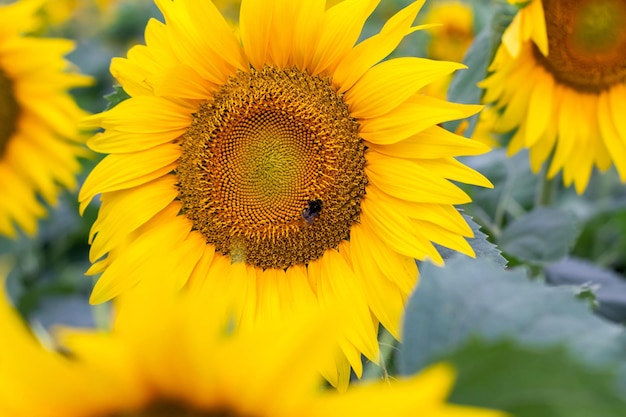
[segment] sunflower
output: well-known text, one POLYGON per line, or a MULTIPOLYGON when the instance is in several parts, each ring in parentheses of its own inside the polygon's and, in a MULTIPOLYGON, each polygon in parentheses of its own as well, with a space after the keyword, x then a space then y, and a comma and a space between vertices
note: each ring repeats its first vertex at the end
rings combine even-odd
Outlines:
POLYGON ((119 0, 48 0, 43 11, 43 15, 46 25, 53 26, 64 24, 69 20, 73 18, 80 18, 86 20, 91 20, 91 14, 103 14, 108 11, 115 5, 121 1, 119 0))
POLYGON ((485 89, 484 101, 495 105, 501 112, 494 126, 500 133, 516 130, 509 145, 509 154, 513 154, 524 148, 529 148, 531 168, 536 172, 548 160, 547 177, 552 178, 562 171, 563 182, 567 187, 573 183, 579 195, 585 190, 594 166, 603 172, 615 165, 622 181, 626 181, 626 122, 621 111, 626 105, 626 53, 626 0, 532 0, 519 12, 503 35, 502 43, 490 68, 493 73, 480 85, 485 89))
POLYGON ((0 6, 0 195, 0 235, 12 237, 16 235, 16 226, 29 235, 35 234, 38 219, 47 213, 39 198, 49 205, 54 205, 61 188, 73 189, 76 185, 75 176, 81 167, 76 158, 85 152, 79 141, 80 135, 75 124, 86 115, 76 105, 68 93, 67 89, 90 84, 90 78, 68 72, 69 64, 62 57, 73 49, 73 42, 62 39, 45 39, 23 36, 23 33, 35 28, 38 23, 35 15, 42 2, 35 1, 19 1, 10 5, 0 6))
POLYGON ((438 60, 462 61, 468 48, 471 44, 474 38, 474 16, 472 8, 469 4, 456 0, 443 0, 433 2, 428 9, 428 11, 423 20, 426 23, 440 24, 431 30, 432 33, 427 52, 429 57, 438 60))
POLYGON ((326 334, 334 329, 330 315, 316 316, 305 314, 280 323, 272 323, 244 333, 231 329, 224 304, 208 304, 198 297, 186 296, 148 300, 126 314, 124 325, 109 331, 63 329, 47 348, 41 345, 8 306, 6 296, 0 296, 0 330, 5 341, 0 346, 0 414, 15 417, 154 417, 187 416, 324 417, 354 415, 370 416, 475 417, 503 417, 504 413, 471 407, 446 404, 445 399, 453 383, 454 371, 446 364, 435 365, 416 376, 391 383, 363 384, 343 394, 321 388, 321 379, 314 364, 322 357, 335 355, 333 346, 326 334))
MULTIPOLYGON (((494 134, 493 127, 498 115, 496 110, 492 107, 485 107, 481 112, 471 136, 472 139, 482 142, 491 148, 496 148, 500 146, 499 140, 494 134)), ((463 123, 467 126, 458 126, 461 131, 467 128, 468 123, 463 123)))
MULTIPOLYGON (((474 37, 473 11, 469 5, 458 1, 451 1, 443 0, 431 4, 422 20, 423 23, 436 25, 430 31, 430 35, 427 45, 427 56, 431 59, 461 62, 474 37)), ((443 99, 447 98, 447 90, 454 75, 450 74, 426 85, 423 90, 428 95, 443 99)))
POLYGON ((90 274, 102 273, 90 298, 96 304, 131 290, 149 291, 156 286, 211 286, 212 296, 237 298, 237 320, 245 326, 280 316, 309 297, 321 305, 345 304, 352 324, 340 340, 345 355, 323 371, 332 384, 347 385, 351 366, 359 377, 362 371, 361 354, 372 360, 378 360, 377 330, 380 323, 397 338, 403 306, 419 275, 414 259, 444 262, 432 242, 472 255, 467 239, 473 232, 452 204, 469 203, 470 197, 449 180, 491 186, 483 176, 455 160, 454 156, 482 154, 488 147, 447 132, 436 124, 474 114, 480 107, 450 103, 418 93, 423 86, 464 66, 409 56, 381 62, 406 35, 421 28, 412 26, 423 1, 414 2, 389 19, 379 33, 353 46, 377 1, 348 0, 326 9, 324 1, 244 0, 240 8, 239 40, 212 3, 204 0, 156 1, 167 23, 151 20, 146 29, 146 44, 131 48, 127 59, 113 59, 111 72, 131 97, 110 110, 86 119, 85 124, 106 129, 87 142, 94 151, 110 154, 89 174, 78 197, 83 210, 97 194, 101 194, 101 208, 91 231, 90 274), (154 280, 156 272, 172 281, 154 280))

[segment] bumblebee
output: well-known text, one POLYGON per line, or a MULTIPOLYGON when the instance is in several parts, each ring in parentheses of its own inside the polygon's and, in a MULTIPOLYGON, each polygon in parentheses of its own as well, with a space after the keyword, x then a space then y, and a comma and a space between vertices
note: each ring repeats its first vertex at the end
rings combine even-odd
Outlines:
POLYGON ((309 200, 307 208, 303 210, 302 217, 306 221, 307 225, 311 225, 315 219, 320 213, 322 209, 322 200, 318 199, 314 200, 309 200))

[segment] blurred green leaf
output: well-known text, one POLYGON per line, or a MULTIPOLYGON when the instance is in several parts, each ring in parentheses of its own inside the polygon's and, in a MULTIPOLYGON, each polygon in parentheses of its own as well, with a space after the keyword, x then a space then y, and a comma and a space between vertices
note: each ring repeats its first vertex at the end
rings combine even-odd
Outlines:
MULTIPOLYGON (((462 71, 457 71, 449 87, 447 97, 449 101, 460 103, 473 104, 480 103, 484 91, 476 84, 486 78, 488 67, 500 42, 501 35, 513 16, 516 9, 504 4, 497 7, 491 18, 490 23, 486 25, 476 37, 466 54, 463 62, 469 69, 462 71)), ((464 134, 469 137, 473 132, 478 118, 478 114, 469 118, 469 125, 464 134)), ((462 121, 452 121, 445 124, 446 129, 454 132, 462 121)))
MULTIPOLYGON (((575 199, 571 197, 565 201, 561 200, 562 206, 575 211, 583 223, 582 230, 575 246, 572 250, 572 254, 578 257, 590 259, 600 266, 616 270, 626 271, 626 259, 624 255, 626 251, 626 199, 623 194, 625 190, 622 184, 618 182, 619 186, 615 188, 611 187, 600 193, 596 187, 583 195, 584 198, 575 199)), ((610 175, 604 175, 602 179, 610 179, 610 175)))
POLYGON ((600 267, 584 260, 575 258, 565 258, 558 262, 546 266, 544 271, 547 281, 554 285, 567 285, 574 286, 583 290, 587 288, 592 291, 598 304, 597 312, 608 319, 618 322, 626 322, 626 280, 620 275, 614 272, 600 267))
POLYGON ((464 189, 471 195, 473 202, 465 207, 468 213, 473 216, 477 222, 486 227, 488 232, 496 239, 499 235, 501 229, 511 217, 515 218, 524 214, 534 206, 535 192, 538 177, 531 173, 527 151, 522 151, 512 157, 507 157, 505 149, 495 149, 487 154, 476 157, 464 158, 463 161, 490 179, 494 185, 494 189, 490 189, 478 187, 468 187, 464 189))
POLYGON ((536 264, 556 261, 564 257, 575 243, 579 230, 575 216, 571 213, 555 208, 540 207, 513 221, 503 230, 497 242, 504 252, 511 255, 520 260, 536 264))
POLYGON ((106 95, 105 98, 108 103, 106 110, 109 110, 113 108, 130 97, 124 90, 121 85, 116 85, 112 87, 114 88, 114 92, 106 95))
POLYGON ((575 298, 574 294, 565 287, 550 287, 540 282, 529 280, 523 269, 505 270, 485 259, 472 260, 461 256, 449 259, 443 269, 427 263, 422 265, 420 283, 407 305, 403 328, 403 344, 399 347, 398 368, 402 373, 414 373, 447 352, 451 352, 463 345, 475 335, 489 341, 510 339, 529 347, 544 347, 563 343, 572 355, 585 363, 600 366, 614 366, 619 373, 626 393, 626 336, 624 328, 594 315, 585 303, 575 298))
MULTIPOLYGON (((474 233, 474 237, 467 240, 474 250, 476 258, 488 259, 498 265, 504 267, 508 262, 502 255, 497 246, 487 240, 488 236, 480 230, 480 227, 470 216, 464 215, 465 220, 469 225, 474 233)), ((444 259, 448 259, 454 256, 467 256, 443 247, 437 246, 438 250, 444 259)))
POLYGON ((518 417, 622 417, 626 409, 626 400, 619 396, 612 382, 614 375, 611 371, 591 369, 575 360, 563 348, 537 349, 527 349, 509 341, 492 344, 476 340, 448 356, 444 359, 453 363, 458 371, 458 379, 449 399, 450 402, 486 407, 508 411, 518 417))

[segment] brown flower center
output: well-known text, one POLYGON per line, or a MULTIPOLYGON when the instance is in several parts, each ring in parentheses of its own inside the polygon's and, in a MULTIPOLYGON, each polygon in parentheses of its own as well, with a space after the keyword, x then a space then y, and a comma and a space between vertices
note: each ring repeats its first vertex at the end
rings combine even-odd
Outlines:
POLYGON ((626 79, 626 0, 543 0, 549 51, 548 56, 543 56, 535 45, 533 49, 536 59, 561 82, 579 91, 596 93, 609 88, 613 85, 626 79))
POLYGON ((194 409, 180 404, 169 402, 159 402, 150 405, 144 409, 135 411, 116 413, 106 417, 251 417, 249 416, 244 416, 238 413, 228 410, 215 410, 211 411, 194 409))
POLYGON ((2 158, 6 149, 7 144, 15 132, 17 127, 17 121, 19 117, 20 108, 14 96, 13 85, 12 81, 6 77, 4 73, 0 70, 0 158, 2 158))
POLYGON ((317 259, 329 248, 336 248, 342 240, 348 239, 351 225, 359 220, 360 204, 366 186, 364 145, 358 134, 358 124, 350 115, 346 104, 327 79, 310 75, 298 69, 279 69, 267 66, 260 71, 241 72, 231 79, 209 100, 201 105, 182 141, 183 152, 177 170, 179 181, 179 197, 183 205, 183 212, 219 253, 260 268, 283 268, 317 259))

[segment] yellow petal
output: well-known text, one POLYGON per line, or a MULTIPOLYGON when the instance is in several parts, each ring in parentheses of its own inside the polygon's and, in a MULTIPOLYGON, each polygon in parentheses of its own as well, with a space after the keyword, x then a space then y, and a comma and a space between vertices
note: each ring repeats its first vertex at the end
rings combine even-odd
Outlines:
POLYGON ((92 227, 89 238, 90 247, 90 262, 95 261, 103 256, 114 247, 118 246, 129 234, 148 221, 157 213, 163 209, 175 199, 178 194, 178 190, 175 185, 178 179, 172 175, 167 175, 140 186, 107 194, 103 199, 97 218, 92 227), (139 206, 142 210, 136 210, 139 206))
POLYGON ((541 1, 532 1, 523 11, 528 14, 528 24, 532 26, 532 39, 544 56, 548 56, 548 43, 545 20, 543 5, 541 1))
POLYGON ((529 89, 533 91, 529 97, 527 117, 525 122, 527 126, 526 132, 525 143, 525 147, 531 147, 544 135, 549 123, 553 121, 554 111, 553 113, 554 84, 554 80, 552 76, 539 69, 533 78, 535 84, 529 89))
POLYGON ((156 75, 153 79, 155 95, 174 98, 178 97, 186 99, 201 100, 205 100, 210 98, 217 87, 217 85, 201 78, 197 72, 188 66, 183 64, 170 67, 156 75))
POLYGON ((360 36, 363 26, 366 20, 377 6, 380 0, 346 0, 338 3, 325 12, 320 38, 318 42, 312 65, 312 74, 315 75, 326 72, 330 74, 334 73, 336 67, 340 61, 352 48, 360 36))
POLYGON ((293 56, 292 59, 295 66, 301 69, 310 69, 313 61, 322 32, 324 22, 325 0, 302 1, 296 9, 297 14, 294 27, 295 31, 293 41, 292 52, 293 56))
POLYGON ((275 0, 267 0, 263 1, 255 0, 249 0, 247 1, 242 1, 240 12, 240 27, 241 41, 246 54, 252 66, 258 70, 262 69, 265 64, 268 63, 269 49, 271 38, 272 25, 279 24, 274 22, 275 4, 275 0))
POLYGON ((123 132, 148 134, 169 131, 175 131, 182 134, 192 122, 192 113, 197 110, 192 103, 183 105, 182 102, 175 102, 159 97, 140 96, 128 99, 120 103, 112 109, 83 119, 81 125, 85 127, 101 127, 105 129, 112 129, 123 132))
POLYGON ((561 87, 563 89, 558 116, 558 126, 559 136, 553 158, 547 174, 549 178, 555 176, 571 156, 574 149, 577 144, 579 136, 578 130, 581 123, 574 123, 573 121, 585 120, 583 115, 582 119, 577 109, 577 97, 569 88, 561 87))
POLYGON ((387 145, 380 145, 371 143, 367 143, 368 148, 389 156, 401 158, 416 159, 433 159, 457 156, 462 156, 479 155, 487 152, 491 148, 476 140, 471 140, 450 132, 438 126, 433 126, 419 133, 399 142, 387 145))
POLYGON ((79 193, 80 210, 81 214, 96 194, 135 187, 167 174, 172 171, 181 151, 178 144, 166 144, 144 151, 125 154, 113 154, 106 157, 94 168, 85 181, 79 193))
POLYGON ((198 49, 195 53, 204 54, 208 51, 213 51, 212 60, 216 54, 226 63, 226 69, 230 72, 236 72, 236 70, 246 70, 249 66, 245 53, 233 30, 226 21, 212 1, 196 0, 186 0, 182 3, 193 26, 199 29, 198 38, 198 49))
POLYGON ((453 158, 450 157, 446 158, 421 160, 417 161, 420 166, 431 172, 441 172, 443 178, 469 184, 476 185, 488 188, 493 188, 493 184, 484 176, 477 171, 460 162, 453 158))
POLYGON ((237 50, 238 46, 234 41, 232 32, 228 30, 222 30, 224 21, 212 2, 204 2, 193 0, 174 2, 167 0, 156 0, 155 2, 165 17, 169 43, 177 46, 172 48, 179 61, 193 67, 205 80, 218 85, 226 82, 228 78, 235 70, 224 58, 232 56, 232 51, 237 50), (207 27, 216 30, 223 38, 217 38, 214 33, 204 33, 203 29, 207 27), (220 42, 224 41, 230 47, 224 47, 220 42))
POLYGON ((350 112, 353 117, 366 119, 377 117, 394 109, 426 85, 459 69, 466 68, 464 65, 452 62, 438 61, 422 58, 406 57, 389 60, 381 63, 368 70, 351 89, 346 92, 344 99, 350 106, 350 112))
POLYGON ((132 133, 110 130, 95 135, 87 140, 87 144, 93 151, 106 154, 117 153, 127 153, 141 151, 148 149, 152 147, 167 143, 172 142, 180 137, 182 131, 167 131, 156 133, 145 134, 141 133, 132 133))
POLYGON ((414 224, 409 218, 398 212, 395 208, 384 204, 385 202, 380 199, 366 198, 361 203, 362 208, 361 221, 366 227, 374 231, 377 236, 397 252, 403 255, 420 260, 430 259, 435 263, 439 265, 443 265, 443 260, 430 241, 419 233, 414 224))
POLYGON ((502 35, 502 45, 506 47, 511 56, 515 57, 519 54, 521 41, 521 17, 519 12, 513 19, 502 35))
POLYGON ((173 210, 168 210, 168 217, 172 217, 166 222, 161 222, 153 219, 152 224, 117 256, 112 261, 97 282, 91 295, 90 302, 96 304, 107 301, 112 298, 143 281, 143 285, 156 279, 161 280, 160 285, 170 288, 173 293, 175 289, 175 278, 174 274, 181 261, 181 256, 185 256, 182 243, 189 234, 191 225, 181 217, 172 216, 173 212, 180 207, 173 204, 173 210))
POLYGON ((624 118, 624 114, 626 114, 626 101, 624 98, 626 95, 626 85, 619 83, 609 90, 609 109, 614 125, 619 133, 619 137, 626 141, 626 118, 624 118))
POLYGON ((598 118, 601 135, 603 141, 610 153, 614 163, 622 181, 626 181, 626 145, 624 137, 620 135, 615 126, 611 117, 611 104, 609 95, 615 93, 612 91, 605 91, 599 96, 598 111, 598 118))
POLYGON ((388 20, 380 31, 380 33, 361 42, 344 56, 332 75, 334 84, 338 86, 340 93, 349 90, 360 77, 375 64, 381 61, 391 53, 405 36, 424 27, 411 27, 425 0, 417 0, 397 13, 388 20))
POLYGON ((351 227, 350 236, 351 255, 354 261, 355 270, 359 276, 368 277, 363 284, 370 309, 381 323, 391 334, 394 338, 399 339, 400 319, 403 313, 405 299, 398 287, 393 282, 394 277, 385 277, 382 268, 377 264, 377 260, 370 242, 377 238, 366 233, 360 224, 356 224, 351 227))
POLYGON ((370 248, 370 253, 386 279, 398 287, 405 299, 414 289, 420 276, 414 258, 396 252, 379 237, 376 234, 367 224, 361 222, 360 227, 368 240, 370 248))
POLYGON ((387 114, 376 118, 360 120, 361 127, 360 134, 364 139, 375 144, 387 145, 399 142, 442 122, 469 117, 481 110, 483 106, 457 104, 422 95, 415 95, 387 114))
MULTIPOLYGON (((362 353, 371 360, 376 360, 378 353, 377 335, 371 323, 371 318, 364 291, 363 285, 338 252, 333 249, 325 250, 322 260, 322 275, 319 283, 318 294, 321 306, 331 309, 341 306, 349 299, 350 308, 345 311, 346 326, 341 328, 348 340, 362 353)), ((359 356, 355 361, 348 357, 356 374, 360 376, 361 361, 359 356)))
MULTIPOLYGON (((432 171, 412 161, 385 156, 370 150, 366 153, 367 161, 365 171, 369 180, 380 189, 393 196, 402 199, 415 202, 449 204, 460 204, 470 202, 470 197, 458 187, 443 178, 446 174, 445 168, 438 167, 432 171)), ((451 169, 456 168, 451 165, 451 169)))

